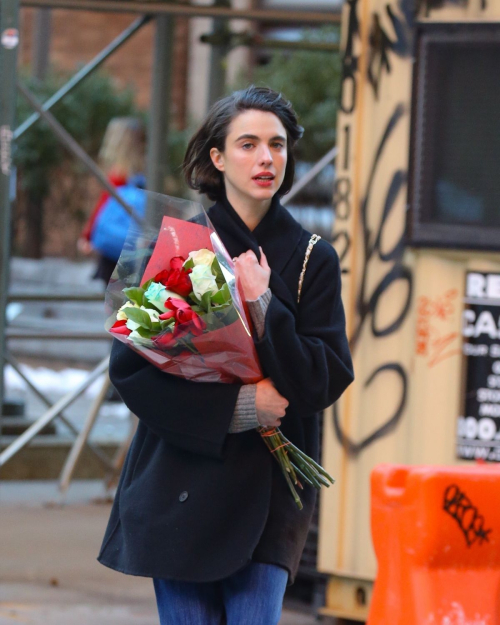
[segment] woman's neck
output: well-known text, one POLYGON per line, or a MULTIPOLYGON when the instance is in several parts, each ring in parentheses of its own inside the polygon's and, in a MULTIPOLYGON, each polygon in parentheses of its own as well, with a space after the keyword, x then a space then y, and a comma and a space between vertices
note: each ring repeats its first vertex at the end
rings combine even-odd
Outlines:
POLYGON ((272 198, 261 201, 242 196, 230 188, 226 188, 226 196, 229 202, 235 211, 249 229, 249 230, 253 231, 263 218, 271 206, 272 198))

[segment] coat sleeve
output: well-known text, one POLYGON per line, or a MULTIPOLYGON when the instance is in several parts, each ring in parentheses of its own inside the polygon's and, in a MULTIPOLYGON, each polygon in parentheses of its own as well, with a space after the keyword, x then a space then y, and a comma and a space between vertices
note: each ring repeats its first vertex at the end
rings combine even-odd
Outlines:
POLYGON ((336 401, 354 378, 352 363, 345 328, 345 318, 341 297, 340 263, 335 251, 328 243, 319 241, 311 255, 305 277, 297 319, 288 307, 273 294, 266 315, 264 336, 255 344, 265 372, 273 381, 277 389, 290 403, 290 407, 303 416, 309 416, 326 408, 336 401))
POLYGON ((112 346, 109 370, 110 379, 127 406, 149 429, 168 443, 188 451, 221 459, 224 457, 224 445, 234 411, 240 388, 238 384, 209 383, 193 382, 161 371, 123 343, 115 339, 112 346))

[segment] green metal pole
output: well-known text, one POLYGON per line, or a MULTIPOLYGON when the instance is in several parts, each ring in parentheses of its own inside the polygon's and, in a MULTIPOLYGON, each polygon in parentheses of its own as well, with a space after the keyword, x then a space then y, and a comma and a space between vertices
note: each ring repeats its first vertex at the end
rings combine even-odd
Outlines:
MULTIPOLYGON (((227 57, 229 50, 229 39, 230 31, 228 21, 220 18, 213 19, 213 35, 216 41, 220 39, 222 43, 214 43, 211 48, 208 93, 208 109, 216 101, 225 95, 227 68, 227 57)), ((215 7, 231 8, 229 0, 215 0, 214 5, 215 7)))
MULTIPOLYGON (((156 18, 156 28, 154 50, 154 54, 148 136, 147 163, 147 188, 152 191, 163 193, 168 161, 167 141, 170 115, 173 53, 174 31, 174 16, 161 15, 156 18)), ((145 220, 149 222, 149 206, 145 220)))
POLYGON ((1 0, 0 5, 0 78, 2 86, 0 90, 0 438, 1 436, 4 392, 4 365, 6 322, 7 294, 9 279, 10 235, 11 225, 11 184, 14 180, 12 170, 12 137, 15 119, 17 53, 19 40, 19 0, 1 0))

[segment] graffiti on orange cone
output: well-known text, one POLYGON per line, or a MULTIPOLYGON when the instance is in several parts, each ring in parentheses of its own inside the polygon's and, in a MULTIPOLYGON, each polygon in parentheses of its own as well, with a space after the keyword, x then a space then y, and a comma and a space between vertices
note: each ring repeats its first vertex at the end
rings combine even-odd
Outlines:
POLYGON ((483 464, 474 466, 460 467, 380 465, 373 470, 371 479, 372 493, 371 522, 373 542, 378 562, 378 569, 368 621, 368 625, 491 625, 500 625, 500 489, 500 469, 494 465, 483 464))

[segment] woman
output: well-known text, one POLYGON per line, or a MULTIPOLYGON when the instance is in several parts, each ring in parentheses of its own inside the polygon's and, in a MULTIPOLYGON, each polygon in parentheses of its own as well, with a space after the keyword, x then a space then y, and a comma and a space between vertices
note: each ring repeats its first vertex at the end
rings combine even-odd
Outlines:
MULTIPOLYGON (((98 156, 99 163, 103 171, 107 174, 108 180, 115 188, 120 189, 119 194, 123 193, 130 204, 130 187, 140 188, 144 161, 145 128, 141 120, 133 117, 119 117, 111 120, 108 124, 98 156)), ((99 227, 102 213, 110 199, 110 194, 105 189, 100 195, 90 215, 78 240, 77 245, 80 252, 88 256, 93 252, 97 253, 98 259, 96 269, 92 279, 102 280, 107 285, 114 270, 117 260, 114 254, 106 253, 96 247, 94 238, 99 227)), ((117 243, 123 245, 123 240, 117 243)))
POLYGON ((353 379, 340 294, 339 260, 331 245, 320 240, 311 253, 298 303, 298 283, 310 237, 280 204, 279 197, 291 190, 294 174, 293 146, 303 133, 289 102, 271 89, 251 87, 216 102, 188 147, 183 168, 189 185, 215 201, 208 214, 235 263, 256 329, 255 343, 266 379, 254 385, 196 383, 164 374, 121 343, 114 341, 110 364, 110 378, 129 407, 139 418, 139 425, 124 466, 98 561, 124 573, 153 577, 161 625, 275 625, 279 620, 285 587, 294 581, 315 503, 315 490, 307 487, 300 493, 305 508, 298 510, 279 467, 254 428, 260 426, 280 426, 284 434, 311 457, 318 457, 318 413, 335 401, 353 379))

